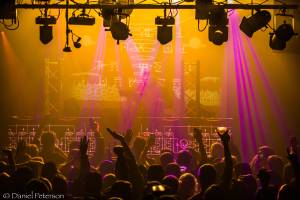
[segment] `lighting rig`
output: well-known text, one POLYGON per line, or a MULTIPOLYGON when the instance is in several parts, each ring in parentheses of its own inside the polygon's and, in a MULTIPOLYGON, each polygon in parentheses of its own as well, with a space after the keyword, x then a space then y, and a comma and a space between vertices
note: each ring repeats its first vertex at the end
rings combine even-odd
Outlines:
MULTIPOLYGON (((225 2, 217 3, 212 0, 195 0, 194 4, 191 4, 194 0, 185 0, 173 3, 170 1, 166 3, 154 1, 157 4, 147 4, 142 2, 134 3, 134 0, 114 0, 90 1, 88 0, 84 3, 79 3, 74 0, 59 0, 52 4, 50 0, 34 0, 29 3, 23 3, 23 1, 9 0, 0 0, 0 23, 4 25, 7 29, 13 30, 18 28, 19 22, 17 15, 17 9, 37 9, 44 10, 43 15, 36 18, 36 24, 40 24, 40 39, 43 44, 48 44, 52 39, 52 25, 56 24, 57 18, 46 13, 51 9, 65 10, 66 14, 66 42, 64 52, 70 52, 69 39, 71 33, 74 47, 78 49, 81 45, 80 42, 81 38, 72 32, 68 25, 95 25, 96 18, 89 14, 91 10, 96 11, 98 15, 103 17, 103 25, 107 31, 111 31, 112 37, 119 43, 120 40, 126 40, 131 34, 129 30, 129 19, 131 12, 135 9, 143 9, 147 10, 156 9, 164 9, 164 17, 155 17, 155 23, 157 26, 157 39, 163 45, 169 43, 172 39, 172 27, 175 23, 174 16, 166 16, 166 9, 191 9, 195 10, 195 19, 198 20, 198 31, 204 31, 208 25, 208 40, 217 45, 221 45, 228 40, 228 10, 240 9, 252 11, 252 15, 248 17, 243 17, 239 29, 249 37, 253 37, 254 33, 263 28, 269 28, 273 31, 269 35, 269 46, 275 50, 285 50, 286 44, 293 36, 297 35, 294 30, 294 23, 290 23, 286 20, 281 24, 276 24, 273 28, 268 24, 271 20, 271 13, 267 10, 278 10, 283 11, 280 15, 285 17, 294 19, 292 15, 286 15, 286 10, 296 9, 300 6, 296 4, 265 4, 270 0, 267 0, 260 4, 243 4, 239 2, 233 4, 225 2), (200 21, 206 21, 205 27, 200 30, 200 21), (69 10, 74 10, 70 18, 68 14, 69 10), (181 4, 184 2, 190 2, 186 4, 181 4), (12 22, 8 23, 9 19, 12 22)), ((275 15, 272 20, 279 16, 275 15)))

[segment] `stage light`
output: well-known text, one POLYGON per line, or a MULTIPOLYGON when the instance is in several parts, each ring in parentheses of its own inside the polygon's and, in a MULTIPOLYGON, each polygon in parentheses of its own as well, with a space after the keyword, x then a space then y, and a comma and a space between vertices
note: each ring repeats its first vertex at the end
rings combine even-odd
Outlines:
POLYGON ((80 48, 81 46, 81 42, 80 44, 81 38, 82 37, 80 37, 73 32, 73 31, 69 29, 69 33, 73 34, 72 35, 73 46, 76 48, 80 48))
POLYGON ((110 27, 111 25, 111 21, 114 15, 114 11, 113 9, 109 9, 105 8, 106 9, 102 9, 101 14, 103 18, 103 26, 106 27, 110 27))
POLYGON ((95 18, 93 17, 91 17, 87 15, 80 15, 78 16, 73 16, 69 18, 69 24, 72 25, 94 25, 95 23, 95 18))
POLYGON ((116 41, 117 39, 117 43, 119 44, 119 40, 126 40, 130 34, 130 36, 131 36, 128 26, 124 23, 120 21, 117 21, 112 23, 110 29, 112 36, 116 41))
POLYGON ((209 29, 209 41, 210 41, 216 45, 221 45, 228 40, 228 27, 226 26, 210 26, 209 29))
POLYGON ((271 49, 276 50, 284 50, 286 47, 286 42, 283 41, 278 39, 278 37, 276 37, 275 33, 270 33, 269 45, 271 49))
POLYGON ((228 26, 227 28, 228 21, 227 14, 225 10, 224 9, 215 7, 216 8, 212 9, 209 17, 209 25, 210 23, 209 30, 209 41, 210 41, 216 45, 221 45, 228 40, 228 26))
POLYGON ((52 41, 53 37, 53 27, 48 25, 55 24, 56 24, 56 18, 54 16, 44 17, 42 17, 40 16, 35 19, 36 24, 40 24, 44 26, 40 26, 40 40, 43 44, 47 44, 52 41))
POLYGON ((13 23, 16 23, 17 16, 17 12, 15 6, 15 0, 1 0, 0 3, 0 19, 4 20, 7 19, 11 19, 13 23))
POLYGON ((209 17, 209 24, 213 26, 224 25, 226 26, 228 23, 227 13, 226 13, 225 9, 217 7, 216 5, 211 11, 209 17))
POLYGON ((171 41, 172 41, 172 27, 175 23, 175 21, 174 17, 170 16, 166 17, 156 17, 155 22, 156 25, 158 25, 157 28, 157 40, 163 45, 168 43, 171 41))
POLYGON ((43 44, 47 44, 52 41, 53 37, 52 30, 53 27, 52 26, 44 25, 45 26, 40 26, 40 40, 43 44))
POLYGON ((57 21, 55 17, 53 16, 45 17, 37 16, 35 20, 36 24, 44 24, 42 25, 56 24, 56 20, 57 21))
MULTIPOLYGON (((102 8, 101 11, 101 15, 103 18, 103 26, 106 28, 110 28, 112 23, 119 20, 119 18, 122 19, 124 19, 130 16, 133 11, 133 9, 118 9, 106 8, 102 8)), ((118 4, 123 5, 127 5, 134 4, 134 0, 117 0, 118 4)), ((103 0, 102 3, 107 4, 115 4, 116 1, 114 0, 103 0)), ((108 29, 107 30, 108 32, 108 29)))
POLYGON ((73 44, 75 48, 80 48, 81 47, 81 43, 80 42, 81 38, 80 37, 75 41, 73 41, 73 44))
MULTIPOLYGON (((133 9, 119 9, 118 12, 119 16, 120 14, 121 19, 124 19, 131 15, 133 11, 133 9)), ((125 5, 131 5, 129 4, 133 5, 134 4, 134 0, 118 0, 118 2, 117 0, 118 4, 125 5)), ((113 3, 116 0, 112 0, 113 3)))
POLYGON ((200 20, 208 19, 209 17, 210 9, 209 11, 209 6, 212 6, 213 2, 212 0, 196 0, 196 6, 195 19, 200 20))
POLYGON ((243 17, 242 21, 240 25, 240 30, 245 33, 248 37, 252 37, 255 32, 267 26, 271 19, 271 15, 269 11, 263 10, 257 12, 249 18, 243 17))
POLYGON ((281 25, 272 33, 270 33, 270 36, 269 45, 272 49, 277 50, 284 50, 286 47, 286 42, 288 42, 293 36, 297 35, 294 31, 294 30, 291 24, 287 24, 285 23, 281 25))
MULTIPOLYGON (((72 52, 72 51, 69 45, 69 34, 73 32, 68 28, 70 27, 67 27, 66 32, 66 39, 65 48, 64 46, 63 51, 69 53, 67 52, 72 52)), ((73 40, 73 36, 72 34, 72 38, 73 40)))
POLYGON ((170 26, 158 26, 157 29, 157 40, 163 45, 169 43, 171 40, 172 42, 172 27, 170 26))
POLYGON ((72 52, 71 48, 67 45, 66 45, 63 50, 65 52, 72 52))
POLYGON ((287 24, 285 23, 281 25, 275 30, 275 34, 278 38, 279 39, 287 42, 288 41, 292 38, 295 34, 294 30, 291 24, 287 24))

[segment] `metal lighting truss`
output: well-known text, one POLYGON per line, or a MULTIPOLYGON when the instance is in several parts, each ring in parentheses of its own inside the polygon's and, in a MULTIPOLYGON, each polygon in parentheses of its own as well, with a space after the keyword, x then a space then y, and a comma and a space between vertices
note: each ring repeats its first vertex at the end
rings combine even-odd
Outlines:
MULTIPOLYGON (((74 9, 196 9, 197 5, 190 5, 164 3, 158 4, 141 4, 137 3, 125 4, 110 4, 99 2, 100 3, 95 3, 89 2, 91 3, 76 3, 67 5, 67 3, 62 3, 38 4, 20 3, 16 3, 15 8, 20 9, 41 9, 45 8, 52 9, 67 9, 65 8, 74 9)), ((296 9, 300 6, 296 4, 279 4, 281 5, 273 4, 241 4, 222 3, 218 4, 206 5, 208 9, 214 8, 216 6, 226 9, 239 9, 250 10, 255 9, 253 10, 260 9, 296 9)))

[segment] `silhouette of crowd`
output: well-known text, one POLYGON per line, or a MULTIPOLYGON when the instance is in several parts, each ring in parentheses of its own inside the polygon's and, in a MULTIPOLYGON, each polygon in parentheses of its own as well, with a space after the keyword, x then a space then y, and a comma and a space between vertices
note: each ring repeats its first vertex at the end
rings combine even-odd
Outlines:
POLYGON ((194 129, 194 138, 199 149, 188 148, 175 153, 169 150, 163 150, 158 157, 150 157, 147 153, 156 141, 153 136, 147 139, 140 137, 135 137, 131 129, 122 135, 108 128, 106 131, 120 144, 111 148, 113 155, 104 152, 104 140, 99 130, 99 124, 95 122, 93 128, 96 145, 96 150, 93 156, 88 156, 87 152, 89 143, 86 136, 82 137, 80 143, 70 144, 70 150, 68 155, 55 145, 56 137, 54 132, 45 132, 43 122, 39 128, 35 136, 33 144, 27 144, 23 141, 19 142, 16 149, 5 149, 1 151, 0 170, 0 184, 1 198, 20 199, 63 199, 138 200, 142 199, 149 200, 159 199, 164 200, 221 200, 225 199, 240 200, 296 200, 300 198, 300 170, 299 161, 300 149, 295 137, 290 138, 290 144, 286 144, 287 154, 280 156, 269 146, 262 146, 250 162, 242 162, 238 150, 231 140, 228 131, 218 133, 221 142, 212 144, 209 157, 205 150, 201 130, 194 129))

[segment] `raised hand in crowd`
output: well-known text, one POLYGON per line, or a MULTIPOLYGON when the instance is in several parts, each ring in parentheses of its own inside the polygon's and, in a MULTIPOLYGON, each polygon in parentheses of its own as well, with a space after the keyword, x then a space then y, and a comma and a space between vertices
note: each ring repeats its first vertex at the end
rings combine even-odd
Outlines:
POLYGON ((193 132, 193 136, 196 142, 198 143, 200 156, 201 156, 200 161, 200 165, 207 163, 208 160, 206 151, 205 151, 202 135, 201 129, 195 128, 194 128, 193 132))
POLYGON ((224 146, 224 144, 229 144, 230 138, 229 131, 227 128, 224 132, 220 131, 217 132, 224 146))
POLYGON ((7 156, 9 166, 9 170, 11 174, 15 172, 16 168, 16 166, 15 159, 14 159, 12 151, 8 149, 5 149, 1 151, 7 156))
POLYGON ((147 165, 145 166, 150 165, 147 162, 147 154, 151 147, 155 144, 155 140, 156 138, 155 134, 150 134, 146 142, 146 145, 145 145, 143 150, 139 158, 138 159, 138 163, 143 165, 147 165))
POLYGON ((90 119, 90 125, 94 133, 95 143, 95 151, 93 156, 90 161, 91 161, 91 163, 95 165, 99 165, 99 164, 104 157, 105 149, 104 138, 102 134, 101 133, 100 128, 100 123, 98 121, 90 119))
POLYGON ((49 124, 49 116, 46 116, 44 117, 40 120, 39 125, 36 131, 36 133, 34 137, 33 142, 35 144, 39 147, 41 146, 41 144, 40 140, 43 133, 43 131, 45 128, 47 124, 48 122, 49 124))
POLYGON ((90 127, 92 130, 93 131, 96 133, 100 133, 100 123, 98 121, 91 119, 90 120, 90 127))
POLYGON ((82 139, 81 137, 80 144, 80 177, 85 177, 85 175, 89 172, 90 168, 90 166, 89 159, 87 154, 88 146, 89 142, 86 136, 85 135, 82 139))
MULTIPOLYGON (((291 142, 291 146, 288 148, 287 149, 287 157, 291 164, 294 171, 295 177, 294 181, 295 181, 296 184, 295 184, 298 189, 300 188, 300 164, 298 159, 297 150, 297 141, 295 138, 293 142, 291 142)), ((299 194, 299 190, 297 190, 298 192, 299 194)))
POLYGON ((124 145, 122 143, 126 142, 125 141, 124 136, 122 136, 122 135, 117 133, 114 131, 113 131, 109 128, 107 128, 107 130, 113 138, 121 142, 122 145, 124 145))
POLYGON ((229 191, 230 187, 231 187, 231 183, 233 172, 233 163, 231 155, 231 153, 229 145, 230 138, 229 131, 227 128, 224 132, 219 131, 217 132, 222 142, 224 148, 225 166, 224 171, 221 182, 221 186, 225 191, 229 191))
POLYGON ((89 141, 85 135, 82 139, 81 137, 80 144, 80 154, 81 156, 85 156, 87 155, 88 145, 89 141))
POLYGON ((15 158, 16 163, 22 163, 27 162, 30 158, 30 154, 29 156, 26 152, 26 144, 25 140, 20 140, 17 145, 16 151, 15 158))
POLYGON ((129 145, 133 137, 133 133, 132 129, 127 129, 124 136, 125 142, 129 145))
MULTIPOLYGON (((115 132, 108 128, 107 129, 107 130, 113 138, 119 141, 123 147, 124 153, 125 156, 126 154, 126 163, 122 163, 122 165, 127 166, 129 167, 127 168, 131 170, 128 171, 128 179, 132 184, 132 192, 133 196, 137 199, 141 199, 144 188, 144 182, 143 177, 140 172, 136 161, 134 156, 125 140, 124 136, 115 132)), ((125 173, 124 175, 123 173, 122 177, 126 177, 125 173)), ((121 174, 122 172, 118 171, 120 172, 115 172, 121 174)))

